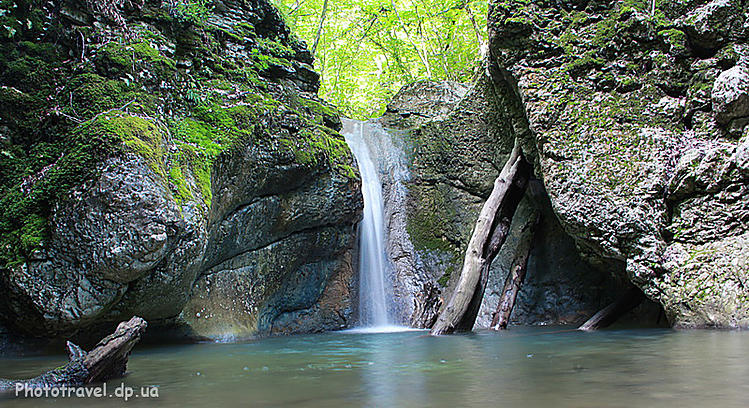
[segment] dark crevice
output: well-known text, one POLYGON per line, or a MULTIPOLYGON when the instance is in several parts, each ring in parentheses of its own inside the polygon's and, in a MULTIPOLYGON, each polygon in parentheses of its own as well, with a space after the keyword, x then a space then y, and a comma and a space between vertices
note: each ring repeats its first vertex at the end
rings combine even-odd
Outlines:
POLYGON ((693 41, 692 36, 687 36, 688 47, 692 52, 692 54, 698 58, 703 60, 713 58, 719 52, 721 47, 710 48, 701 46, 693 41))
MULTIPOLYGON (((629 290, 635 290, 646 299, 617 320, 617 324, 628 324, 638 326, 651 326, 664 327, 669 324, 667 319, 663 319, 665 312, 662 306, 658 303, 646 298, 642 293, 641 289, 631 289, 635 287, 626 274, 626 263, 622 260, 609 260, 618 266, 614 268, 602 263, 609 263, 601 259, 601 264, 595 266, 603 281, 608 281, 617 288, 614 292, 609 292, 612 288, 607 289, 601 288, 597 292, 593 292, 588 295, 601 299, 614 298, 629 290), (610 273, 613 268, 619 273, 610 273)), ((527 118, 517 83, 510 72, 500 67, 494 61, 489 64, 489 71, 496 102, 509 108, 509 119, 516 137, 528 136, 532 135, 528 118, 527 118)), ((524 152, 531 156, 541 154, 545 157, 558 162, 568 161, 572 159, 554 153, 544 151, 538 145, 539 141, 534 139, 532 143, 523 144, 535 147, 538 151, 524 152)), ((549 200, 543 181, 539 180, 540 185, 531 189, 531 195, 534 202, 540 203, 541 199, 549 200)), ((679 96, 684 93, 684 89, 674 89, 663 90, 671 96, 679 96)), ((573 234, 563 227, 564 232, 572 238, 573 234)), ((559 221, 556 215, 552 210, 553 216, 559 221)), ((578 253, 582 256, 578 246, 578 253)))

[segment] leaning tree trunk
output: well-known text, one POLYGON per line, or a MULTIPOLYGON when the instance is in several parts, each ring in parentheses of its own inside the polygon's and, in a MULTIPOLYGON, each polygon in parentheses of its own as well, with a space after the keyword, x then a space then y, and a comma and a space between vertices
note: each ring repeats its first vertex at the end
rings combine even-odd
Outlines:
POLYGON ((644 300, 644 295, 639 288, 633 286, 614 302, 610 304, 598 312, 577 329, 584 331, 592 331, 608 327, 616 321, 622 316, 636 307, 644 300))
POLYGON ((449 334, 457 330, 471 330, 481 305, 491 263, 506 239, 512 217, 522 197, 530 177, 530 165, 524 160, 518 139, 500 174, 495 181, 492 192, 482 208, 465 254, 463 266, 457 286, 449 302, 432 328, 430 334, 435 335, 449 334))
POLYGON ((95 383, 100 383, 110 379, 124 376, 130 352, 145 331, 147 324, 145 320, 139 317, 134 317, 128 321, 120 323, 114 333, 101 340, 88 354, 78 346, 69 341, 66 343, 70 361, 66 365, 49 371, 37 377, 26 380, 6 380, 0 379, 0 393, 11 392, 20 386, 29 388, 66 386, 75 387, 95 383))
POLYGON ((505 281, 499 302, 490 327, 493 330, 502 330, 507 328, 518 293, 525 278, 527 270, 527 264, 533 244, 536 228, 540 220, 538 213, 534 212, 522 229, 520 241, 516 250, 515 256, 511 264, 510 271, 505 281))

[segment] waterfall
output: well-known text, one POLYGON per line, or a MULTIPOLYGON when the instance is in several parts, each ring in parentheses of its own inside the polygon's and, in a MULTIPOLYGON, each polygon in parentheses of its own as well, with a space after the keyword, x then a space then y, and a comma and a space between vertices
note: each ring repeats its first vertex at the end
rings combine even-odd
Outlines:
POLYGON ((387 263, 385 249, 384 210, 381 184, 378 172, 365 138, 369 133, 365 122, 346 120, 343 132, 347 143, 357 160, 362 180, 362 193, 364 201, 363 219, 360 228, 360 256, 359 266, 360 288, 359 294, 360 302, 359 308, 360 325, 368 327, 382 327, 390 325, 391 321, 388 315, 388 299, 385 288, 385 272, 387 263))

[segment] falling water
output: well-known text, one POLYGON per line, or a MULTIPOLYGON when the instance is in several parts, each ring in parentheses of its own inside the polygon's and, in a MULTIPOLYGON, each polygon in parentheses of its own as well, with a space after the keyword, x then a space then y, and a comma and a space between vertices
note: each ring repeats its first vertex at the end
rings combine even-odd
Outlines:
POLYGON ((379 327, 388 326, 390 322, 387 305, 387 298, 385 288, 385 274, 386 256, 384 248, 385 243, 384 220, 384 210, 381 184, 376 167, 365 139, 365 129, 368 129, 365 122, 347 120, 343 132, 347 143, 357 160, 362 180, 362 193, 364 201, 363 219, 360 228, 360 308, 360 322, 362 326, 371 327, 379 327))

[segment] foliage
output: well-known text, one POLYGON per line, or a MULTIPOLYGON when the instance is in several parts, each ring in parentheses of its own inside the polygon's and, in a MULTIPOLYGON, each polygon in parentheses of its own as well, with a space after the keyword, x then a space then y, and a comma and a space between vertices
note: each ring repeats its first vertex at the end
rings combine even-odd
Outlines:
MULTIPOLYGON (((321 75, 321 96, 339 107, 345 115, 362 118, 377 116, 382 113, 388 100, 404 85, 418 79, 467 81, 471 79, 477 67, 482 44, 486 42, 486 18, 488 2, 483 0, 343 0, 329 3, 315 57, 315 67, 321 75)), ((324 0, 274 0, 294 32, 311 45, 317 35, 324 0)))
POLYGON ((163 3, 170 15, 176 20, 184 24, 203 25, 208 17, 213 7, 212 0, 168 0, 163 3))

